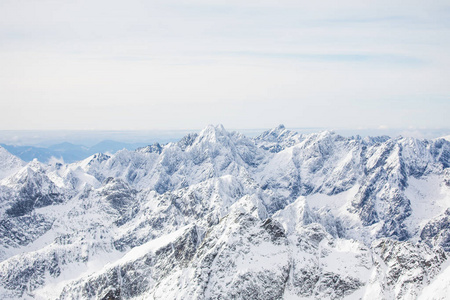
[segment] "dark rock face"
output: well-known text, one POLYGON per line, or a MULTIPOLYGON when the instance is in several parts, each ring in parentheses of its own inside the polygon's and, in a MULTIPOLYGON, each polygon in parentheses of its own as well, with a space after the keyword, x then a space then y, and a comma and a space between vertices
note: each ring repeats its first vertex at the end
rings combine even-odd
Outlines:
POLYGON ((59 204, 65 201, 66 197, 60 189, 45 175, 43 171, 36 171, 29 169, 19 180, 17 190, 12 196, 13 198, 11 207, 6 210, 7 215, 11 217, 18 217, 26 215, 35 209, 55 204, 59 204))
MULTIPOLYGON (((324 228, 316 223, 314 223, 304 227, 303 231, 299 233, 294 245, 293 260, 291 264, 290 276, 287 289, 298 297, 316 299, 324 297, 332 299, 341 299, 353 293, 365 284, 353 274, 344 274, 328 267, 336 262, 332 260, 328 261, 328 257, 334 257, 333 250, 335 246, 333 238, 324 231, 324 228)), ((364 265, 368 264, 368 251, 367 249, 357 255, 359 265, 364 265)))
POLYGON ((146 153, 152 153, 161 154, 162 150, 163 150, 163 146, 162 146, 158 143, 154 143, 154 144, 143 147, 136 149, 137 152, 146 153))
POLYGON ((95 298, 110 299, 127 299, 133 297, 137 297, 149 290, 158 282, 164 279, 172 271, 188 264, 194 255, 199 243, 199 239, 197 228, 193 227, 184 232, 179 238, 158 249, 145 252, 143 256, 131 257, 119 265, 109 268, 105 273, 76 282, 71 286, 64 289, 59 299, 91 299, 95 298))
POLYGON ((185 149, 193 144, 195 140, 198 136, 198 134, 194 133, 192 133, 185 136, 177 143, 180 148, 184 151, 185 149))
POLYGON ((26 246, 36 239, 44 234, 51 229, 53 223, 51 219, 39 214, 33 214, 31 215, 26 215, 14 218, 9 218, 0 220, 0 244, 6 245, 10 247, 26 246))
POLYGON ((101 298, 101 300, 118 300, 122 299, 121 297, 121 293, 120 289, 117 289, 113 290, 109 290, 104 297, 101 298))
POLYGON ((3 286, 7 289, 13 291, 13 295, 19 298, 25 295, 29 292, 43 285, 47 274, 54 278, 58 277, 60 275, 60 271, 57 254, 54 253, 48 257, 42 257, 36 256, 31 260, 25 257, 19 258, 14 257, 17 269, 18 270, 4 270, 0 271, 0 278, 2 278, 3 286))
POLYGON ((267 219, 263 224, 262 226, 270 235, 272 239, 272 242, 276 242, 282 240, 286 237, 285 232, 282 226, 282 225, 277 222, 270 219, 267 219))
POLYGON ((104 196, 106 201, 110 203, 113 208, 117 210, 121 213, 124 214, 128 206, 132 203, 136 196, 137 192, 130 187, 127 183, 122 180, 110 177, 105 180, 104 184, 104 188, 100 194, 102 196, 104 196))
POLYGON ((329 273, 324 273, 319 276, 315 275, 317 280, 314 284, 315 287, 323 288, 322 292, 326 291, 331 299, 341 299, 345 296, 352 294, 356 290, 362 286, 364 286, 362 282, 355 278, 343 278, 337 274, 329 273))
POLYGON ((91 165, 95 163, 101 163, 105 161, 106 161, 111 158, 111 156, 101 153, 97 153, 99 154, 94 154, 88 164, 91 165))
POLYGON ((367 226, 373 225, 374 223, 379 222, 378 214, 375 208, 375 204, 376 198, 373 196, 375 188, 373 184, 368 184, 360 187, 358 193, 352 203, 353 208, 354 208, 362 220, 364 225, 367 226))
POLYGON ((389 288, 396 287, 394 291, 396 299, 403 299, 403 297, 418 297, 417 287, 423 285, 429 284, 431 278, 439 273, 441 264, 448 258, 442 249, 433 249, 424 244, 415 245, 408 242, 400 242, 386 239, 382 239, 374 245, 374 252, 381 258, 383 266, 378 263, 379 271, 386 272, 386 283, 389 288))
POLYGON ((421 239, 425 241, 429 246, 441 246, 446 252, 450 251, 450 207, 443 215, 431 221, 424 226, 420 234, 421 239))
POLYGON ((45 195, 38 193, 33 193, 30 195, 28 191, 20 192, 18 196, 18 201, 14 202, 10 208, 5 211, 11 217, 20 217, 25 215, 31 212, 36 208, 38 208, 60 203, 64 201, 64 195, 57 193, 52 193, 45 195))
POLYGON ((443 168, 449 168, 450 166, 450 142, 446 140, 442 139, 438 139, 432 143, 430 147, 433 157, 442 164, 443 168))

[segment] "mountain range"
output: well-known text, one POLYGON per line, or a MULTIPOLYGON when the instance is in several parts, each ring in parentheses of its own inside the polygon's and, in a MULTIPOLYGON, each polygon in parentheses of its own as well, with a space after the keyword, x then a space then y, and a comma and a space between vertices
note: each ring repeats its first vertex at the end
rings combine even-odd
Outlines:
MULTIPOLYGON (((163 145, 155 144, 133 150, 119 150, 114 154, 96 153, 73 163, 31 161, 27 163, 0 147, 0 298, 5 299, 448 299, 450 287, 450 141, 444 139, 426 140, 398 137, 344 137, 329 131, 303 135, 289 130, 281 125, 254 138, 249 138, 237 132, 229 132, 222 126, 209 125, 199 133, 188 134, 179 141, 163 145)), ((63 144, 58 149, 72 148, 63 144)))
POLYGON ((23 160, 29 162, 36 158, 41 162, 47 163, 53 158, 62 160, 67 163, 76 162, 96 153, 109 153, 113 154, 122 149, 134 150, 147 145, 144 143, 126 143, 109 140, 106 140, 89 147, 81 145, 74 144, 67 142, 52 145, 47 147, 31 146, 21 145, 23 146, 14 145, 0 144, 1 147, 7 150, 7 151, 23 160))

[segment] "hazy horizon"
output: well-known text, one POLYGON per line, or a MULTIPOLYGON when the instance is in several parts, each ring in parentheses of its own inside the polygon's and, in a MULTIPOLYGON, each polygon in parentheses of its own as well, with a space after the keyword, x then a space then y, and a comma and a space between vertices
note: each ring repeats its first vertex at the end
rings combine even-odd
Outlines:
MULTIPOLYGON (((203 128, 196 129, 174 130, 0 130, 0 144, 4 144, 20 146, 30 146, 47 147, 65 142, 89 147, 94 145, 103 141, 112 141, 131 144, 140 144, 165 143, 177 141, 189 133, 199 133, 203 128)), ((370 136, 381 136, 386 135, 394 138, 399 136, 419 138, 420 139, 433 139, 450 135, 450 128, 435 128, 431 129, 409 128, 361 128, 357 129, 341 128, 295 128, 286 126, 287 129, 305 134, 318 132, 328 130, 347 137, 359 135, 363 137, 370 136)), ((239 132, 249 137, 254 137, 265 131, 276 127, 277 125, 270 128, 256 128, 244 129, 229 128, 225 126, 225 129, 230 132, 235 131, 239 132)))

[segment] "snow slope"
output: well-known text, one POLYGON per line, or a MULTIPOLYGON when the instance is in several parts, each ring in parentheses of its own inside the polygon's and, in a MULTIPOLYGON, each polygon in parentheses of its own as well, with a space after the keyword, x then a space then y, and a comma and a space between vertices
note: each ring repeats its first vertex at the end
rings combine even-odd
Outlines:
POLYGON ((18 171, 21 167, 25 165, 26 164, 22 160, 8 152, 7 150, 2 147, 0 147, 0 180, 13 174, 18 171))

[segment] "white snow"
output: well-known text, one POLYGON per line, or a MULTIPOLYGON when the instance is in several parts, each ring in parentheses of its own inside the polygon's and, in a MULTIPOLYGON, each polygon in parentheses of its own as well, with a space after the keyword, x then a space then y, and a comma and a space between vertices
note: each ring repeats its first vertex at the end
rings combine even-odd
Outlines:
POLYGON ((412 210, 411 215, 407 220, 407 224, 411 233, 415 233, 429 221, 443 213, 446 209, 450 207, 450 188, 444 184, 442 177, 434 174, 431 174, 419 180, 411 176, 408 181, 408 186, 405 192, 405 194, 410 201, 412 210))
POLYGON ((142 257, 150 253, 154 253, 157 250, 173 242, 178 238, 184 234, 189 228, 192 228, 192 225, 187 225, 171 233, 155 239, 148 242, 140 246, 133 248, 111 266, 124 264, 126 262, 132 261, 142 257))
POLYGON ((7 150, 0 146, 0 180, 9 176, 15 173, 19 170, 25 165, 24 161, 8 152, 7 150))
POLYGON ((417 300, 445 300, 450 298, 450 259, 443 267, 441 273, 436 276, 430 284, 423 289, 419 296, 417 300))

